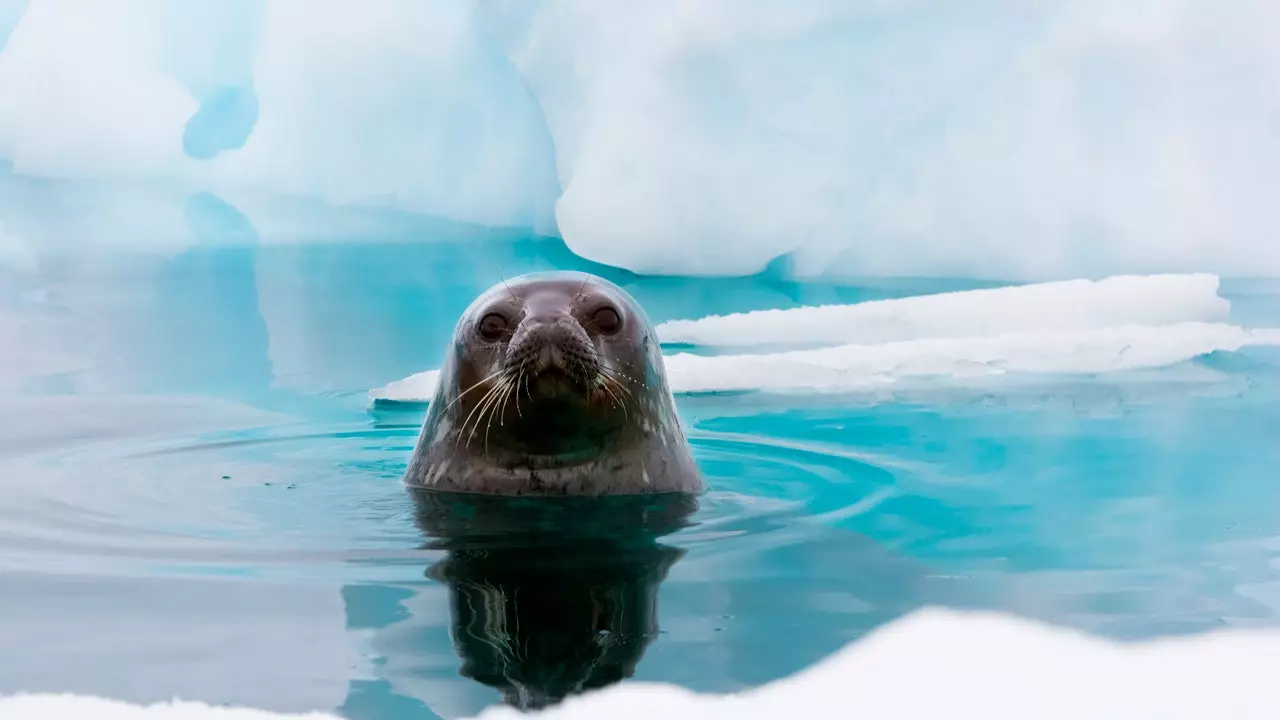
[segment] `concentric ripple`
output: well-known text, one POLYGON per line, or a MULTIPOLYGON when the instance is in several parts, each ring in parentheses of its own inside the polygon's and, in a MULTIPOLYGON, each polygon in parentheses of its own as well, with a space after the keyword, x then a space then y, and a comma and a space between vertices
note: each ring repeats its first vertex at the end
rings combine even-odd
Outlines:
MULTIPOLYGON (((87 444, 36 453, 8 462, 8 472, 20 482, 6 486, 6 501, 0 509, 0 551, 4 569, 59 568, 76 573, 145 573, 185 566, 215 573, 344 579, 355 562, 367 579, 378 575, 370 569, 385 561, 381 582, 405 579, 397 565, 427 562, 432 555, 412 521, 412 505, 400 479, 419 430, 412 417, 392 422, 350 423, 342 427, 295 424, 127 442, 87 444)), ((695 524, 671 541, 686 546, 706 546, 705 557, 798 543, 842 524, 894 493, 892 473, 865 459, 795 443, 722 433, 701 433, 692 439, 712 489, 701 501, 695 524)))

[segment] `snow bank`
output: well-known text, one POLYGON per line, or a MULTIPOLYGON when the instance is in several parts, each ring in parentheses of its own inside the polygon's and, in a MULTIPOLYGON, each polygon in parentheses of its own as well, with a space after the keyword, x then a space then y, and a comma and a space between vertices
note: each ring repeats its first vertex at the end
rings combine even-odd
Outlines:
POLYGON ((1013 287, 956 292, 852 304, 763 311, 666 322, 655 328, 664 343, 682 343, 706 346, 759 346, 818 343, 828 345, 847 343, 874 344, 926 338, 957 338, 1041 332, 1048 328, 1061 333, 1127 325, 1155 326, 1188 321, 1214 322, 1227 320, 1230 304, 1218 295, 1219 279, 1212 274, 1187 275, 1123 276, 1094 281, 1080 279, 1013 287))
POLYGON ((1252 0, 1057 0, 1053 2, 826 0, 385 0, 359 7, 336 0, 0 0, 0 157, 20 173, 55 177, 160 179, 221 191, 232 186, 320 197, 335 203, 386 205, 468 222, 555 230, 583 257, 643 272, 726 275, 752 272, 789 253, 794 274, 901 274, 1031 279, 1183 271, 1252 275, 1280 273, 1272 200, 1280 188, 1280 112, 1279 4, 1252 0))
MULTIPOLYGON (((704 356, 683 351, 663 356, 673 393, 760 390, 776 392, 851 391, 922 381, 959 384, 1009 374, 1088 375, 1166 367, 1217 351, 1235 351, 1248 346, 1280 344, 1280 330, 1243 328, 1212 320, 1226 320, 1230 304, 1217 295, 1218 278, 1211 275, 1116 277, 1094 282, 1082 280, 921 296, 848 305, 772 310, 663 323, 656 328, 663 341, 747 349, 753 353, 704 356), (822 345, 816 348, 768 352, 779 345, 822 345)), ((428 402, 433 393, 438 373, 432 369, 370 391, 371 401, 428 402)))
MULTIPOLYGON (((737 720, 756 718, 803 717, 808 720, 867 717, 902 719, 952 717, 992 720, 1115 718, 1130 720, 1165 720, 1219 718, 1270 720, 1280 714, 1280 687, 1275 683, 1274 669, 1280 661, 1280 632, 1231 630, 1126 645, 1004 615, 928 609, 896 621, 800 673, 750 691, 731 695, 701 695, 670 685, 630 682, 576 698, 534 716, 555 720, 574 720, 607 717, 617 720, 649 720, 666 717, 737 720)), ((0 716, 10 720, 58 720, 62 718, 104 718, 110 720, 336 720, 332 715, 276 715, 253 710, 211 708, 193 703, 143 707, 77 696, 21 696, 0 700, 0 716)), ((480 714, 476 720, 514 720, 528 716, 509 708, 493 707, 480 714)))

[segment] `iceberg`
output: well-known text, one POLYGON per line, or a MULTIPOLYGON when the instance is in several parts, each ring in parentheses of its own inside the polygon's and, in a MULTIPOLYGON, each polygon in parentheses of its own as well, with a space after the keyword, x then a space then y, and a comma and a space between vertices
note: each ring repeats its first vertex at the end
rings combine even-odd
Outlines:
POLYGON ((748 275, 780 262, 793 277, 898 275, 1037 280, 1180 272, 1249 276, 1280 274, 1279 232, 1272 201, 1280 187, 1279 56, 1273 39, 1280 7, 1264 2, 1058 0, 1050 3, 885 1, 681 0, 387 0, 358 10, 339 0, 0 0, 0 163, 30 177, 159 183, 222 194, 244 189, 353 206, 385 207, 458 221, 561 236, 570 249, 588 260, 647 274, 748 275))
MULTIPOLYGON (((1280 697, 1272 669, 1280 659, 1280 633, 1235 627, 1199 635, 1128 644, 1106 640, 1012 616, 928 608, 893 622, 796 675, 733 695, 698 694, 672 685, 631 681, 573 698, 534 715, 547 720, 582 720, 607 716, 619 720, 649 720, 660 717, 750 720, 798 715, 810 720, 857 717, 930 718, 959 715, 991 719, 1124 717, 1135 720, 1228 717, 1244 720, 1270 720, 1280 713, 1280 697)), ((0 715, 9 720, 47 720, 66 717, 109 717, 115 720, 339 720, 331 713, 285 714, 180 701, 143 706, 94 697, 70 695, 20 695, 0 698, 0 715)), ((512 708, 490 707, 472 720, 515 720, 528 716, 512 708)))

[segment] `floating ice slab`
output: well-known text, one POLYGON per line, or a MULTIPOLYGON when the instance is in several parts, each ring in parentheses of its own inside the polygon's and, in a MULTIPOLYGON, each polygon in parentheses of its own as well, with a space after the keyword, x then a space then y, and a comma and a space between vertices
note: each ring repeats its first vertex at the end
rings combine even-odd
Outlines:
MULTIPOLYGON (((1070 375, 1086 375, 1169 366, 1217 351, 1234 351, 1253 345, 1280 345, 1280 330, 1251 330, 1225 324, 1181 323, 1163 326, 1129 326, 1070 332, 1047 332, 968 338, 933 338, 868 345, 845 345, 836 347, 764 354, 701 356, 683 352, 663 357, 672 391, 677 394, 755 390, 778 392, 835 392, 857 390, 915 380, 962 383, 968 380, 1016 373, 1070 375)), ((370 392, 372 401, 428 402, 434 392, 438 371, 425 371, 370 392)))
MULTIPOLYGON (((796 675, 742 693, 726 695, 698 694, 672 685, 629 682, 568 700, 539 714, 527 715, 507 707, 490 707, 474 720, 517 720, 531 716, 555 720, 651 720, 664 717, 709 720, 747 720, 795 717, 816 720, 862 717, 910 720, 949 717, 995 720, 1117 718, 1128 720, 1200 720, 1206 718, 1271 720, 1280 715, 1280 686, 1275 682, 1274 669, 1280 661, 1280 632, 1225 630, 1188 637, 1122 644, 1005 615, 927 609, 896 621, 796 675)), ((112 720, 337 720, 336 714, 286 715, 254 710, 179 703, 139 706, 96 698, 67 695, 0 697, 0 716, 8 720, 61 720, 65 718, 108 718, 112 720)))
MULTIPOLYGON (((1217 294, 1220 280, 1212 274, 1111 277, 1100 281, 1077 280, 932 295, 845 305, 773 310, 661 323, 656 329, 663 341, 708 346, 727 346, 759 353, 709 356, 680 352, 664 356, 672 389, 676 394, 735 390, 798 391, 850 391, 926 379, 953 383, 1014 373, 1084 375, 1169 366, 1216 351, 1234 351, 1247 346, 1276 344, 1279 330, 1251 330, 1223 323, 1231 306, 1217 294), (785 345, 824 346, 816 349, 776 351, 785 345)), ((427 402, 433 394, 438 373, 430 369, 370 391, 372 401, 427 402)))
POLYGON ((1218 295, 1219 277, 1209 274, 1118 276, 1096 281, 1076 280, 938 294, 852 304, 760 311, 661 323, 656 329, 663 343, 684 343, 708 346, 760 346, 794 344, 874 344, 926 338, 956 338, 1053 331, 1067 332, 1128 325, 1164 325, 1187 321, 1214 322, 1226 320, 1231 304, 1218 295))
POLYGON ((751 355, 707 356, 679 353, 667 359, 670 382, 682 393, 749 390, 786 391, 841 391, 926 378, 950 382, 1008 374, 1088 375, 1168 366, 1217 351, 1235 351, 1247 346, 1280 344, 1280 330, 1249 330, 1225 324, 1184 323, 1155 327, 1131 326, 1072 332, 1048 332, 973 338, 935 338, 870 345, 849 345, 813 350, 751 355))

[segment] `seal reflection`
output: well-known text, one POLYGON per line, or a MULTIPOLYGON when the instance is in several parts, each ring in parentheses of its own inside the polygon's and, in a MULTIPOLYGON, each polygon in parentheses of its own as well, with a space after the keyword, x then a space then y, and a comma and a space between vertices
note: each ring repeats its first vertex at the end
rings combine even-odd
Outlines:
POLYGON ((659 633, 657 596, 660 584, 685 551, 658 540, 690 524, 698 497, 685 493, 626 495, 593 498, 569 496, 540 497, 469 494, 410 488, 418 526, 428 538, 427 548, 445 551, 444 557, 428 569, 426 574, 449 588, 453 644, 462 662, 459 674, 499 690, 505 703, 521 709, 541 709, 576 694, 610 685, 632 676, 647 647, 659 633))

